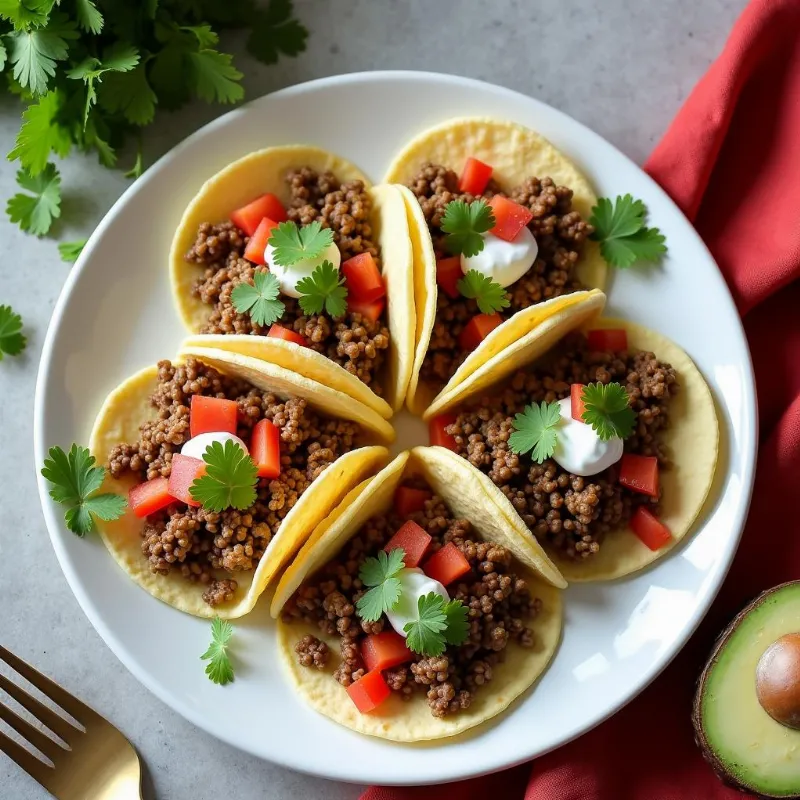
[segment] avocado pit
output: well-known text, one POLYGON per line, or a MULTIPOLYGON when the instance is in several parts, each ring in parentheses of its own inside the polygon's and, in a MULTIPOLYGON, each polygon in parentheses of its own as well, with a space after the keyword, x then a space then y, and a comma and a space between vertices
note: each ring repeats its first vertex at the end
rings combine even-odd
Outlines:
POLYGON ((766 649, 759 660, 756 669, 756 691, 759 702, 765 711, 777 722, 792 729, 800 730, 800 631, 782 635, 766 649))

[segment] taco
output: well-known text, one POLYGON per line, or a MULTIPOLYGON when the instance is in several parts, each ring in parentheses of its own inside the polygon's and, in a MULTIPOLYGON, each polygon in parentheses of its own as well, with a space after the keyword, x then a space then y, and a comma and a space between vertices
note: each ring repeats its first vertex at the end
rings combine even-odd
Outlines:
POLYGON ((320 525, 281 578, 270 607, 274 617, 279 615, 279 650, 297 691, 315 710, 360 733, 397 741, 411 742, 453 736, 497 716, 537 682, 558 648, 562 623, 561 592, 541 579, 540 568, 545 558, 539 547, 499 514, 472 467, 444 449, 419 447, 401 454, 380 473, 352 491, 335 516, 320 525))
POLYGON ((509 352, 495 377, 477 373, 442 399, 430 424, 432 440, 470 461, 493 483, 495 496, 507 499, 568 581, 610 580, 638 571, 670 551, 689 533, 711 490, 719 450, 719 425, 710 389, 690 357, 674 342, 642 326, 620 319, 597 318, 587 314, 567 313, 542 324, 539 338, 531 337, 525 346, 509 352))
POLYGON ((414 413, 421 413, 436 395, 454 387, 481 365, 532 328, 540 317, 539 305, 587 290, 604 288, 607 268, 596 242, 588 240, 594 230, 588 221, 597 199, 588 181, 574 164, 538 133, 515 123, 486 119, 454 119, 425 132, 410 142, 392 162, 384 181, 402 185, 414 244, 414 277, 418 319, 415 357, 406 403, 414 413))
POLYGON ((249 612, 264 589, 301 547, 306 538, 351 489, 379 469, 388 459, 388 450, 371 442, 389 442, 393 430, 376 412, 327 387, 272 364, 223 351, 186 348, 175 363, 165 360, 130 377, 108 396, 94 424, 89 448, 99 463, 107 465, 106 490, 129 497, 126 514, 116 521, 97 521, 102 538, 119 565, 148 593, 184 612, 203 617, 235 618, 249 612))
POLYGON ((394 186, 371 186, 357 167, 335 155, 313 147, 285 146, 256 151, 234 162, 206 182, 184 213, 172 243, 170 262, 172 290, 183 321, 192 333, 191 344, 237 352, 276 363, 349 395, 387 418, 402 405, 412 367, 415 325, 411 245, 402 196, 394 186))

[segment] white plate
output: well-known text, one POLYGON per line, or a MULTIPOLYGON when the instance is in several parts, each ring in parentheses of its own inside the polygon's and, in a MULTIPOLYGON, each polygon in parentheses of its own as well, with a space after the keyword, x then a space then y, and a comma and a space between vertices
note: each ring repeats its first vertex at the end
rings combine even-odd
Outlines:
MULTIPOLYGON (((610 292, 610 311, 650 325, 685 346, 707 378, 719 404, 724 445, 716 503, 691 541, 643 575, 614 584, 577 586, 567 591, 564 639, 555 661, 536 689, 493 724, 460 741, 430 746, 404 746, 360 736, 312 712, 293 694, 274 653, 275 637, 264 606, 236 625, 236 683, 222 689, 207 681, 199 657, 209 641, 209 623, 183 615, 155 600, 128 580, 97 539, 80 540, 65 529, 62 509, 50 501, 44 479, 38 479, 45 517, 62 569, 88 618, 121 661, 159 698, 200 727, 239 748, 289 767, 333 779, 391 784, 442 782, 495 770, 535 757, 590 729, 640 692, 678 652, 705 613, 730 565, 746 515, 753 478, 757 427, 753 377, 747 344, 727 288, 703 242, 663 191, 633 163, 594 133, 563 114, 535 100, 495 86, 445 75, 401 72, 339 76, 292 87, 239 108, 203 128, 164 157, 125 193, 98 227, 68 279, 55 310, 44 347, 35 400, 35 448, 37 465, 42 465, 48 446, 87 442, 92 420, 108 390, 140 367, 174 355, 184 332, 173 308, 167 277, 167 252, 180 215, 204 179, 234 159, 269 144, 304 143, 318 144, 354 161, 378 181, 392 157, 405 141, 429 125, 460 115, 484 115, 515 120, 541 131, 580 165, 601 196, 628 192, 646 201, 652 222, 665 233, 670 254, 661 268, 628 270, 615 276, 610 292)), ((416 444, 424 428, 410 418, 403 445, 416 444)))

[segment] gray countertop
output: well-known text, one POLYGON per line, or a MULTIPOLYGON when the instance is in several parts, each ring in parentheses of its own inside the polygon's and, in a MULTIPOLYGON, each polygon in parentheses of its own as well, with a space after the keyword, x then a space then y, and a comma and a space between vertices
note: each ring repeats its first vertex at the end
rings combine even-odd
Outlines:
MULTIPOLYGON (((383 69, 414 69, 449 72, 487 80, 533 95, 586 123, 640 164, 667 127, 682 101, 716 55, 745 0, 613 0, 591 5, 579 0, 466 0, 456 3, 411 0, 296 0, 297 12, 312 32, 307 53, 269 68, 241 55, 236 64, 244 71, 247 97, 256 97, 291 84, 338 73, 383 69)), ((23 357, 5 359, 0 366, 0 599, 3 610, 0 642, 47 673, 113 721, 134 742, 148 768, 151 797, 176 800, 229 796, 239 798, 323 798, 355 800, 362 788, 307 777, 238 752, 193 727, 151 695, 122 666, 91 627, 69 589, 52 550, 40 510, 32 451, 32 408, 38 360, 48 321, 70 266, 60 262, 54 241, 24 235, 2 215, 0 219, 0 304, 9 304, 23 316, 29 343, 23 357)), ((129 183, 120 172, 103 169, 93 159, 76 156, 62 167, 65 195, 69 202, 55 232, 62 241, 87 236, 129 183)), ((146 131, 145 152, 149 163, 225 109, 198 104, 175 114, 161 113, 146 131)), ((36 800, 49 796, 0 753, 0 796, 7 800, 36 800)), ((4 94, 0 100, 0 151, 10 151, 19 123, 19 107, 4 94)), ((0 199, 14 194, 14 167, 3 159, 0 163, 0 199)), ((224 42, 235 53, 241 52, 241 41, 224 42)))

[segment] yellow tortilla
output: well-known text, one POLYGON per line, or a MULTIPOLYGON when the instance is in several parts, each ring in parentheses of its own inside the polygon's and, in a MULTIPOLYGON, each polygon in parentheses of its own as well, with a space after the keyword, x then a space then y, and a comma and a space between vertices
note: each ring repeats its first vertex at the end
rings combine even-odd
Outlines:
POLYGON ((274 595, 271 610, 274 617, 303 580, 330 560, 369 518, 391 508, 396 487, 410 474, 422 475, 435 493, 442 497, 456 517, 470 519, 477 535, 502 544, 513 552, 536 596, 543 600, 543 608, 532 624, 537 644, 528 649, 512 644, 507 648, 505 661, 493 668, 494 679, 476 694, 471 706, 450 718, 438 719, 432 716, 424 694, 420 692, 406 702, 393 695, 371 714, 361 714, 351 702, 344 688, 331 676, 336 663, 323 672, 299 666, 293 645, 307 632, 327 641, 336 662, 339 648, 337 638, 322 636, 319 630, 307 624, 279 622, 279 647, 282 659, 298 692, 315 710, 360 733, 396 741, 409 742, 437 739, 455 735, 482 723, 500 713, 534 684, 549 664, 558 646, 562 624, 562 606, 560 592, 538 578, 539 558, 532 555, 534 549, 492 506, 480 492, 468 490, 475 485, 465 474, 474 470, 469 464, 440 448, 419 447, 410 452, 404 452, 361 488, 332 525, 323 522, 284 575, 274 595))
POLYGON ((318 171, 331 170, 341 182, 359 179, 369 186, 369 181, 354 164, 314 147, 286 146, 257 151, 231 164, 206 182, 185 212, 173 240, 170 255, 170 271, 173 294, 184 323, 193 334, 191 341, 198 346, 235 352, 272 362, 336 389, 371 408, 387 419, 402 406, 412 366, 415 324, 412 259, 409 226, 400 192, 389 185, 369 188, 373 203, 372 224, 382 255, 382 270, 387 287, 387 314, 391 341, 384 382, 385 399, 378 396, 354 375, 320 353, 291 342, 271 337, 240 334, 211 335, 197 333, 207 321, 211 309, 190 291, 205 267, 185 262, 184 255, 194 242, 199 223, 225 221, 232 211, 269 190, 288 204, 289 191, 284 179, 286 172, 294 167, 309 166, 318 171))
MULTIPOLYGON (((371 446, 357 449, 343 455, 319 476, 303 494, 282 522, 255 571, 231 574, 220 571, 220 577, 233 577, 238 583, 234 601, 214 608, 202 601, 202 587, 173 572, 167 575, 153 574, 141 550, 141 532, 144 522, 128 510, 123 517, 114 521, 96 520, 101 537, 118 564, 140 586, 156 598, 186 613, 202 617, 236 618, 250 611, 270 581, 299 549, 313 529, 337 506, 350 490, 382 466, 389 456, 385 447, 371 446)), ((151 366, 137 373, 125 381, 108 396, 98 415, 91 435, 90 450, 100 464, 105 463, 111 449, 121 442, 132 442, 138 438, 140 425, 157 413, 149 402, 157 381, 157 367, 151 366)), ((310 388, 299 380, 296 389, 267 377, 250 381, 264 391, 272 391, 281 396, 304 396, 310 388)), ((102 490, 126 495, 137 481, 131 474, 116 480, 107 474, 102 490)), ((223 354, 227 361, 220 356, 213 361, 213 366, 223 372, 249 379, 253 376, 237 365, 229 354, 223 354)), ((351 401, 346 414, 329 409, 327 413, 360 422, 363 411, 351 401)), ((206 362, 202 353, 191 353, 206 362)))

